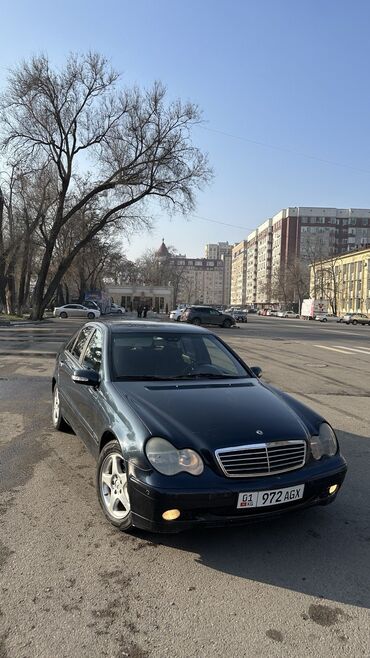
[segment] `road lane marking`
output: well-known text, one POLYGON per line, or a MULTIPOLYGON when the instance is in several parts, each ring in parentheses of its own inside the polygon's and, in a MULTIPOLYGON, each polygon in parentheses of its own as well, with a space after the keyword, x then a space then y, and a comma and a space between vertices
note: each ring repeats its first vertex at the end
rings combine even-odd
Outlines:
POLYGON ((352 352, 362 353, 365 354, 370 355, 370 349, 362 348, 356 348, 346 347, 348 346, 335 345, 334 347, 343 349, 348 350, 352 352))
POLYGON ((348 354, 353 356, 353 353, 349 351, 341 349, 337 349, 337 348, 320 345, 314 345, 314 347, 315 347, 332 351, 344 354, 348 354))

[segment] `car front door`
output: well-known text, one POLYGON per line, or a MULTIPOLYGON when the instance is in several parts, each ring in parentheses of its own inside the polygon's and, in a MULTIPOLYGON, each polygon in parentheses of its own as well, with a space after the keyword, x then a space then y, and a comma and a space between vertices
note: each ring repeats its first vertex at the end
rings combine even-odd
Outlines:
POLYGON ((222 323, 221 313, 215 309, 209 309, 209 323, 213 325, 218 325, 222 323))
POLYGON ((58 383, 62 406, 65 410, 66 421, 70 421, 73 428, 79 431, 81 427, 81 420, 78 405, 78 390, 79 385, 72 380, 72 376, 75 370, 81 368, 81 356, 93 331, 93 327, 89 326, 82 328, 74 342, 60 353, 58 360, 58 383))
MULTIPOLYGON (((86 436, 88 440, 88 446, 93 452, 97 453, 102 430, 109 425, 108 413, 103 395, 102 390, 99 386, 96 387, 83 385, 79 385, 79 408, 82 421, 85 427, 86 436)), ((103 334, 101 330, 97 328, 92 335, 84 351, 82 358, 82 368, 88 370, 92 370, 98 373, 102 377, 104 367, 102 354, 103 352, 103 334)))

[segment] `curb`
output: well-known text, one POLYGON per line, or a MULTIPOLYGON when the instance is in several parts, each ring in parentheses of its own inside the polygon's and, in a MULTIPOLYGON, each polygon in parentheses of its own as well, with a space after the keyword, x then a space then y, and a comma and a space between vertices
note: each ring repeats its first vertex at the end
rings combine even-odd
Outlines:
POLYGON ((55 358, 57 354, 57 352, 45 352, 37 351, 39 352, 31 351, 0 351, 0 356, 7 356, 24 357, 51 358, 55 358))

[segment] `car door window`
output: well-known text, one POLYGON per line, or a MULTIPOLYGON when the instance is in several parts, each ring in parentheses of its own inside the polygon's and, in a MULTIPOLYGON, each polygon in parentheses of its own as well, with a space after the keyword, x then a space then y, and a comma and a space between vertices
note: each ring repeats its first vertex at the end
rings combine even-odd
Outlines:
POLYGON ((79 360, 85 346, 90 336, 92 331, 92 327, 84 327, 81 331, 74 345, 71 354, 78 360, 79 360))
POLYGON ((97 329, 94 333, 89 342, 84 355, 83 362, 83 366, 89 369, 92 369, 99 373, 102 361, 102 346, 103 340, 101 331, 97 329))

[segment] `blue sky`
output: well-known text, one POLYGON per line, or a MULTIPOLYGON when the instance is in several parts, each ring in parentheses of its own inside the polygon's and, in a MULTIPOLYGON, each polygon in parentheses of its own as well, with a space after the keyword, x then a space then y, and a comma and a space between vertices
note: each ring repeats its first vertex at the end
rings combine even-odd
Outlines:
POLYGON ((148 86, 158 78, 167 85, 169 97, 193 100, 202 108, 206 124, 194 130, 194 141, 208 154, 216 175, 212 184, 198 196, 196 215, 212 220, 168 218, 155 207, 156 225, 152 235, 138 236, 126 248, 129 257, 136 258, 145 248, 159 245, 162 237, 188 256, 201 255, 205 242, 237 242, 262 221, 288 205, 309 205, 343 207, 370 207, 370 41, 368 36, 370 20, 370 2, 359 0, 117 0, 66 0, 62 3, 39 0, 1 0, 0 86, 4 86, 8 68, 21 59, 43 50, 57 64, 62 64, 68 52, 92 49, 103 53, 122 74, 122 83, 148 86))

